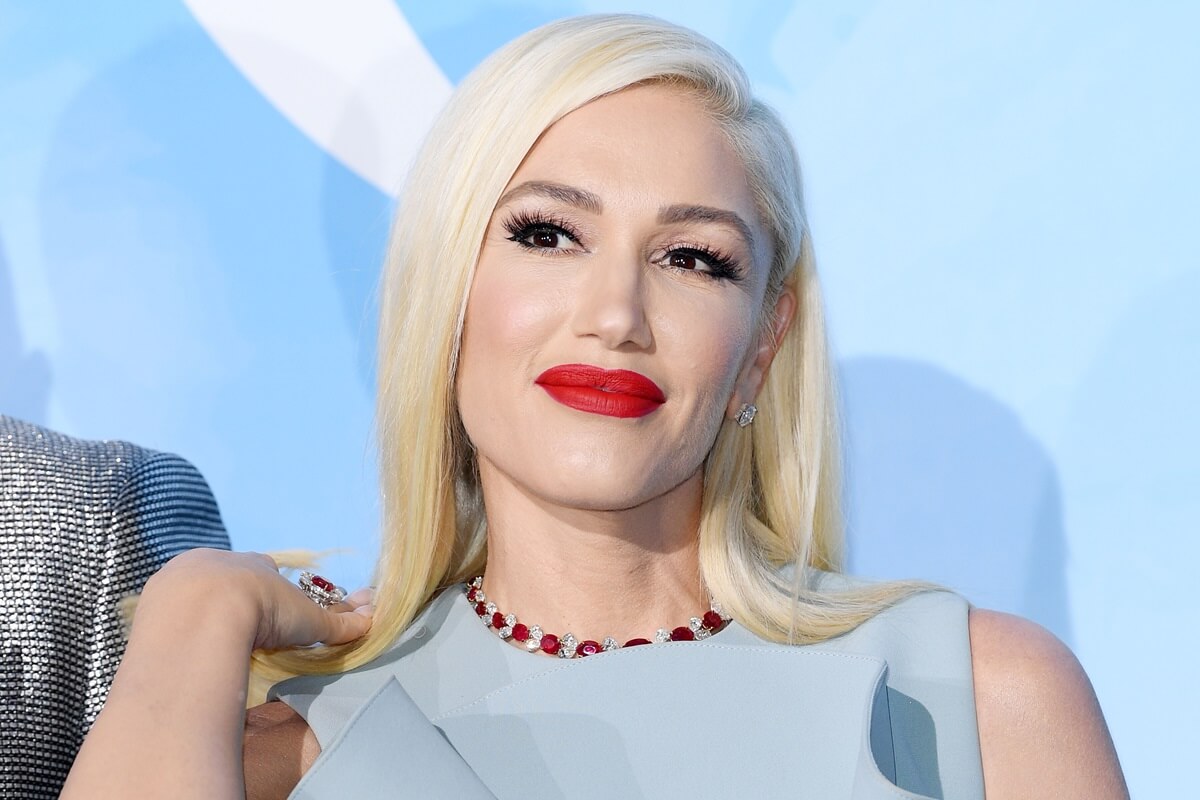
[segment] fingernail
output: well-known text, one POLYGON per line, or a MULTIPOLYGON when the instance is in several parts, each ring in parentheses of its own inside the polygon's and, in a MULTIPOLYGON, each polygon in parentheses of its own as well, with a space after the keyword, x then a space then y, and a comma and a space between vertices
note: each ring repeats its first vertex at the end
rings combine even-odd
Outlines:
POLYGON ((374 612, 375 608, 373 604, 367 604, 354 609, 354 613, 366 616, 372 616, 374 612))
POLYGON ((374 591, 369 587, 361 587, 350 593, 346 598, 346 602, 357 605, 368 603, 372 601, 374 596, 374 591))

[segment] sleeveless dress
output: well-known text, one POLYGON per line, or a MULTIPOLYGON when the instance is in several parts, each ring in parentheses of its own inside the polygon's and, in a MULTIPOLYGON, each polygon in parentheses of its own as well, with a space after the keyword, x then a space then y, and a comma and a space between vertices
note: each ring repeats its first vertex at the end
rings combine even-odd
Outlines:
MULTIPOLYGON (((504 642, 478 619, 459 585, 437 596, 390 651, 362 668, 335 676, 303 676, 278 683, 269 694, 293 707, 313 729, 323 752, 293 792, 291 798, 675 798, 915 798, 982 799, 984 795, 973 692, 966 600, 949 592, 931 591, 907 599, 845 635, 820 644, 799 646, 763 641, 734 621, 706 640, 619 649, 576 660, 551 659, 504 642)), ((821 589, 845 588, 852 578, 823 574, 821 589)))

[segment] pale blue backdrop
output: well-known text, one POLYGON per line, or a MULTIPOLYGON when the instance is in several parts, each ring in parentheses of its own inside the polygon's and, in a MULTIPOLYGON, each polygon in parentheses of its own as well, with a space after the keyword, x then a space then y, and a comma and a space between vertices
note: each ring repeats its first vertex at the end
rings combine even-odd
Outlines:
POLYGON ((303 2, 0 3, 0 410, 83 437, 122 438, 186 455, 209 477, 238 548, 349 547, 327 570, 348 584, 367 580, 378 512, 371 442, 373 290, 394 187, 415 141, 450 88, 487 53, 514 35, 561 15, 600 10, 641 10, 694 26, 732 50, 794 130, 803 156, 810 211, 846 392, 849 438, 852 569, 869 575, 925 577, 955 586, 977 603, 1028 615, 1074 647, 1095 683, 1136 797, 1186 796, 1200 699, 1192 674, 1196 650, 1197 481, 1200 264, 1198 257, 1200 6, 1192 3, 718 2, 303 2))

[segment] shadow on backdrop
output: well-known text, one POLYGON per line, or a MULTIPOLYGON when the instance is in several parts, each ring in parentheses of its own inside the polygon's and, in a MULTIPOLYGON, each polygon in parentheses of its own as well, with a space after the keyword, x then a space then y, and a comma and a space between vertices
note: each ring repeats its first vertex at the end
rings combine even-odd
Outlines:
POLYGON ((929 364, 896 358, 864 357, 842 362, 847 438, 849 571, 866 576, 927 579, 952 587, 980 606, 1011 612, 1034 619, 1070 645, 1071 629, 1065 580, 1066 551, 1058 473, 1046 452, 1011 410, 989 395, 929 364))
POLYGON ((16 298, 2 237, 0 235, 0 413, 42 425, 46 424, 51 377, 49 362, 44 354, 39 351, 25 352, 16 311, 16 298))
POLYGON ((392 200, 333 157, 326 157, 323 172, 319 198, 325 254, 340 300, 346 328, 355 346, 355 363, 360 384, 367 395, 373 397, 375 389, 376 333, 378 322, 379 299, 377 291, 394 205, 392 200))
MULTIPOLYGON (((261 550, 292 548, 367 550, 375 531, 374 467, 367 448, 371 404, 355 370, 353 337, 341 305, 322 213, 322 177, 329 158, 264 99, 196 25, 188 24, 172 29, 93 74, 64 108, 52 137, 38 197, 48 286, 61 324, 62 351, 56 354, 57 389, 74 434, 95 438, 112 436, 183 454, 203 470, 220 502, 236 545, 261 550)), ((330 566, 345 581, 366 579, 366 556, 330 566)))

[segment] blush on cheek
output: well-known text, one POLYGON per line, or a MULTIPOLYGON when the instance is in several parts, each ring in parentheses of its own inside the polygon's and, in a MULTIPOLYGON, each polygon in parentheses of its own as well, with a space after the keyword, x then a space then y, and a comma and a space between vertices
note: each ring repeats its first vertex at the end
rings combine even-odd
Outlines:
POLYGON ((547 298, 544 289, 531 288, 524 292, 520 283, 492 286, 490 281, 482 281, 473 291, 468 305, 467 320, 479 337, 478 344, 500 360, 544 343, 551 336, 554 319, 558 316, 553 298, 547 298))

